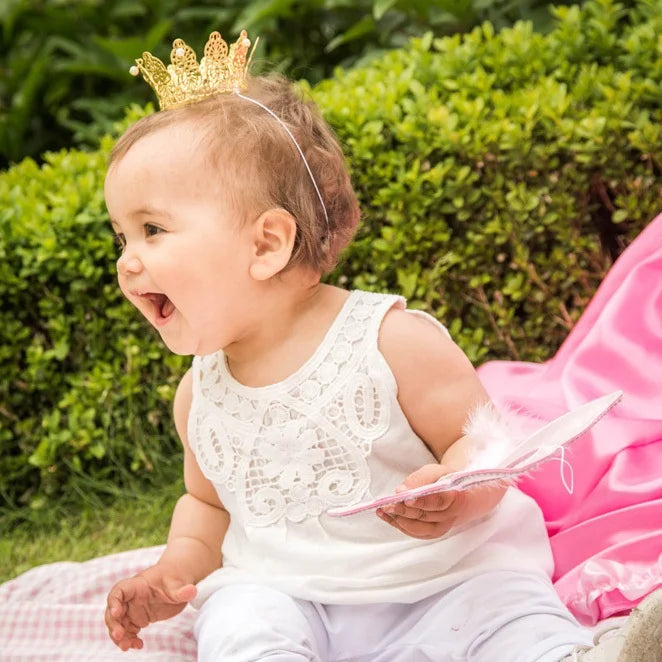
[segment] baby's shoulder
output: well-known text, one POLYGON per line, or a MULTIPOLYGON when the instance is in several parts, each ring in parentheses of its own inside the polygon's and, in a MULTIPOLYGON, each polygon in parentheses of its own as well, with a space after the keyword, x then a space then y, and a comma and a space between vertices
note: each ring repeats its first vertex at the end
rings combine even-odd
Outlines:
POLYGON ((475 371, 471 363, 460 347, 454 342, 444 328, 431 317, 418 314, 394 306, 384 317, 378 336, 378 347, 398 381, 407 380, 415 380, 420 383, 430 380, 436 381, 448 379, 453 380, 463 376, 473 375, 475 371))
POLYGON ((423 313, 394 306, 385 315, 380 326, 378 338, 379 347, 382 352, 391 353, 406 354, 412 358, 419 355, 426 356, 431 355, 441 357, 448 354, 454 354, 459 349, 442 325, 431 316, 423 313))
POLYGON ((461 436, 461 429, 469 411, 476 403, 486 401, 488 397, 473 366, 464 352, 451 338, 449 334, 431 318, 413 314, 407 311, 394 309, 385 317, 379 337, 379 348, 392 373, 396 383, 398 401, 413 430, 426 442, 436 457, 441 458, 450 445, 461 436))

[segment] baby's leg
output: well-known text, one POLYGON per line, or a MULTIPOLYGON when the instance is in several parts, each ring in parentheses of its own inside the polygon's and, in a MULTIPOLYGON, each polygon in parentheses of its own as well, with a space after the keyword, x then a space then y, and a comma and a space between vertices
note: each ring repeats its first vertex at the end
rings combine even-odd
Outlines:
POLYGON ((512 572, 494 572, 480 575, 451 589, 411 605, 390 605, 388 611, 381 605, 353 608, 351 624, 370 635, 371 640, 355 648, 356 653, 342 658, 361 662, 538 662, 559 662, 578 645, 589 645, 592 640, 591 632, 579 625, 557 596, 550 582, 540 577, 512 572), (372 618, 374 622, 371 628, 360 620, 372 618))
POLYGON ((557 662, 569 654, 576 646, 586 645, 592 641, 592 633, 579 624, 561 601, 550 582, 538 577, 504 572, 487 574, 476 578, 477 600, 483 603, 483 620, 478 636, 468 649, 468 659, 478 662, 491 662, 495 660, 508 660, 514 662, 557 662))
POLYGON ((236 584, 223 587, 216 592, 202 605, 195 626, 195 633, 198 644, 198 662, 244 662, 262 660, 273 662, 322 662, 326 660, 326 633, 315 607, 304 601, 296 600, 284 594, 269 588, 257 585, 236 584))

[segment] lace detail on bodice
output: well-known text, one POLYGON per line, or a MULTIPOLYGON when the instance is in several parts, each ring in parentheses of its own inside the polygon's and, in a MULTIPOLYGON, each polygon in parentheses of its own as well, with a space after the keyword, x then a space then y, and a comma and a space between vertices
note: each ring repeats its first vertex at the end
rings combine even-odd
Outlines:
POLYGON ((374 441, 389 429, 390 401, 388 387, 383 379, 376 379, 371 365, 376 351, 378 329, 384 314, 399 298, 354 291, 350 296, 315 354, 298 370, 283 382, 260 388, 247 388, 230 375, 223 352, 194 359, 194 397, 189 420, 189 439, 203 473, 215 484, 222 498, 224 489, 236 497, 239 518, 248 526, 267 526, 283 520, 298 522, 318 516, 327 509, 356 502, 367 493, 370 478, 366 458, 374 441))

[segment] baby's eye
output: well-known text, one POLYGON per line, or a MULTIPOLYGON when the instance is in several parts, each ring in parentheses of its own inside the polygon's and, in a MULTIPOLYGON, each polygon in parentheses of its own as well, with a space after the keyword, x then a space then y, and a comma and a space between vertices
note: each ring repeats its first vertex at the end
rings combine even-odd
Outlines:
POLYGON ((164 231, 163 230, 163 229, 157 226, 150 224, 145 224, 145 232, 148 237, 154 236, 164 231))
POLYGON ((125 238, 123 234, 115 233, 113 233, 113 238, 114 242, 118 248, 122 251, 124 250, 126 243, 126 242, 125 238))

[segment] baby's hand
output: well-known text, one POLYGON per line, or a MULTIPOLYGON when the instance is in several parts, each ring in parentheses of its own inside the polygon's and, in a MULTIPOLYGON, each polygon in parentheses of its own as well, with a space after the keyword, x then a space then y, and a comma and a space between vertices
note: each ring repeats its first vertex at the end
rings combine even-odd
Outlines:
POLYGON ((171 568, 157 564, 134 577, 120 581, 111 590, 108 596, 105 620, 111 638, 121 650, 126 651, 131 648, 142 649, 143 641, 137 636, 141 629, 153 622, 170 618, 182 611, 188 602, 195 597, 197 590, 194 585, 184 580, 171 568))
MULTIPOLYGON (((489 513, 499 501, 505 491, 504 487, 497 485, 479 485, 466 490, 454 490, 437 493, 385 506, 377 510, 377 514, 381 519, 409 536, 422 539, 432 539, 440 537, 456 526, 468 523, 489 513)), ((409 475, 395 491, 399 492, 435 482, 451 470, 439 464, 428 464, 409 475)))

